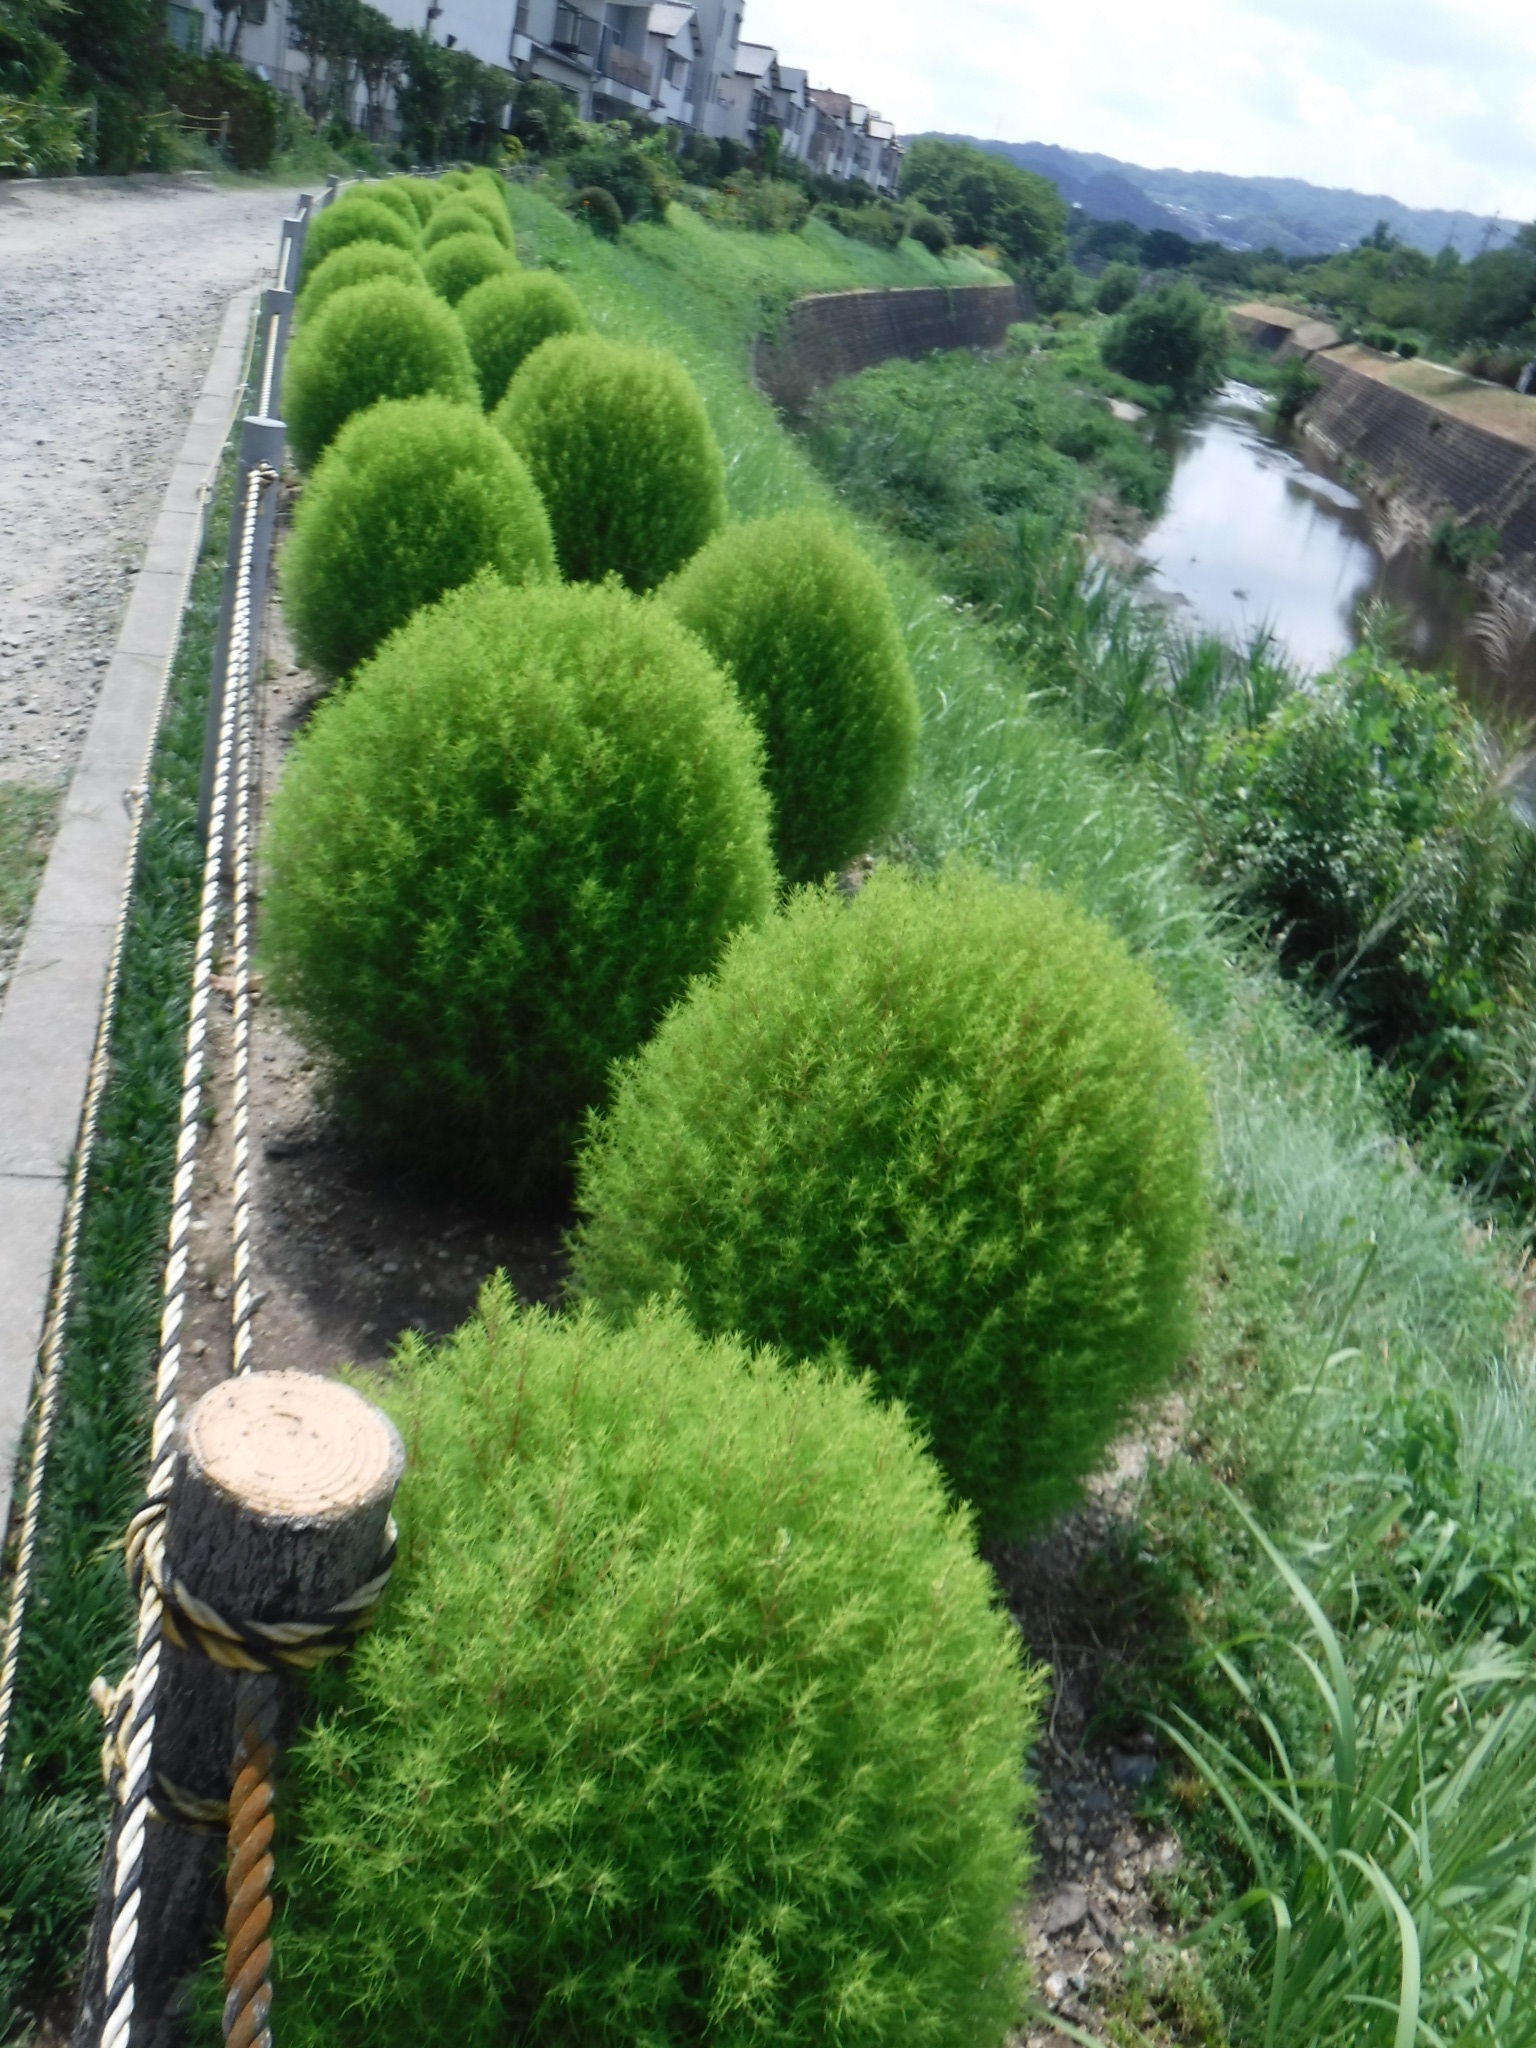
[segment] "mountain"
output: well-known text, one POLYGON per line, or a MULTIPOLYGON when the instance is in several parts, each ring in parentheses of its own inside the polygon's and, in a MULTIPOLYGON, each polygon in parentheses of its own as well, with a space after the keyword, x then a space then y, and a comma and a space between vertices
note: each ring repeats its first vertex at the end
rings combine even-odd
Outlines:
POLYGON ((1411 208, 1388 196, 1315 186, 1299 179, 1233 176, 1217 173, 1145 168, 1102 155, 1033 142, 1015 143, 948 134, 940 139, 966 142, 1050 179, 1068 202, 1098 219, 1127 219, 1140 228, 1170 227, 1194 239, 1216 240, 1234 249, 1275 247, 1287 256, 1320 255, 1359 243, 1382 219, 1402 241, 1433 254, 1450 242, 1467 258, 1491 240, 1496 247, 1512 230, 1502 222, 1467 212, 1411 208))

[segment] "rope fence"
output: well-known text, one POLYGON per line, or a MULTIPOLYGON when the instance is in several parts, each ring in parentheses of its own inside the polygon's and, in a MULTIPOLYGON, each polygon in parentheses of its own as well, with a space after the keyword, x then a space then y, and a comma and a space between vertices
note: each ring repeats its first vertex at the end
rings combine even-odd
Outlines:
MULTIPOLYGON (((388 1580, 396 1536, 388 1510, 404 1455, 389 1424, 353 1391, 290 1373, 253 1374, 250 1087, 253 801, 258 770, 257 663, 285 433, 274 413, 311 205, 307 196, 283 226, 275 283, 263 293, 244 384, 258 404, 241 426, 198 811, 203 858, 171 1188, 145 1499, 125 1534, 125 1564, 138 1608, 131 1665, 116 1686, 99 1676, 90 1689, 106 1723, 101 1762, 114 1805, 74 2042, 81 2048, 135 2048, 160 2034, 177 1980, 201 1953, 203 1899, 187 1907, 186 1865, 195 1841, 226 1837, 224 2039, 235 2048, 269 2048, 272 1803, 284 1682, 349 1648, 372 1617, 388 1580), (210 1017, 214 988, 231 992, 231 1378, 183 1414, 181 1376, 199 1156, 210 1077, 210 1017), (372 1429, 375 1453, 367 1483, 316 1536, 314 1513, 242 1501, 240 1458, 264 1438, 286 1443, 303 1416, 293 1465, 314 1445, 354 1448, 372 1429), (301 1615, 268 1612, 265 1583, 294 1583, 283 1545, 304 1555, 315 1599, 301 1615), (194 1923, 167 1940, 155 1917, 169 1910, 194 1923), (215 982, 215 957, 227 933, 230 976, 215 982), (234 1442, 234 1470, 209 1479, 234 1442), (231 1401, 243 1435, 229 1438, 231 1401)), ((0 1658, 0 1771, 10 1724, 49 1460, 61 1404, 62 1370, 94 1137, 110 1070, 110 1047, 150 775, 149 757, 134 802, 132 835, 40 1367, 16 1569, 0 1658)), ((285 1458, 266 1454, 255 1469, 285 1470, 285 1458)))

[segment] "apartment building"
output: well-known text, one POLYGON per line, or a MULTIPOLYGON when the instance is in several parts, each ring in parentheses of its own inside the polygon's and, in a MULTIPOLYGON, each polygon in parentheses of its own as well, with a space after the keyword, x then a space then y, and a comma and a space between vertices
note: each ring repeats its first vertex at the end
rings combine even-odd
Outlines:
MULTIPOLYGON (((781 155, 839 180, 857 179, 884 193, 896 190, 902 156, 893 123, 843 94, 811 88, 806 70, 781 64, 774 48, 742 39, 743 0, 453 0, 373 0, 397 27, 421 31, 506 73, 509 105, 517 78, 543 78, 567 94, 583 118, 600 121, 637 116, 755 149, 770 126, 779 131, 781 155)), ((242 0, 236 48, 241 60, 280 89, 315 108, 327 82, 296 45, 286 0, 242 0)), ((191 51, 218 42, 220 18, 211 0, 173 0, 167 13, 173 42, 191 51)), ((359 77, 352 89, 351 119, 387 133, 389 106, 370 107, 367 83, 359 77)))

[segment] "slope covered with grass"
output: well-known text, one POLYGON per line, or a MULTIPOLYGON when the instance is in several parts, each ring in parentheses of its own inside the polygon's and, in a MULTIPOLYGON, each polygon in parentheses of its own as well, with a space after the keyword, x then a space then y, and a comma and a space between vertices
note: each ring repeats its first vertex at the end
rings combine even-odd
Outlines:
MULTIPOLYGON (((923 280, 917 258, 882 259, 815 226, 802 238, 729 237, 686 215, 604 247, 532 193, 512 194, 520 254, 565 272, 597 329, 674 349, 700 385, 725 456, 733 517, 813 504, 851 522, 886 570, 924 712, 916 787, 887 850, 926 867, 962 851, 1004 874, 1046 878, 1107 919, 1145 958, 1181 1013, 1207 1082, 1216 1131, 1219 1220, 1200 1340, 1188 1374, 1183 1453, 1147 1479, 1134 1525, 1121 1535, 1116 1593, 1138 1647, 1114 1702, 1128 1715, 1164 1708, 1210 1768, 1191 1766, 1171 1814, 1194 1853, 1174 1904, 1195 1922, 1249 1885, 1261 1864, 1296 1927, 1294 1956, 1273 1941, 1279 1917, 1262 1897, 1204 1956, 1233 2038, 1372 2040, 1411 2022, 1410 1961, 1423 1961, 1425 2017, 1470 1996, 1460 2041, 1515 2040, 1501 1987, 1518 1978, 1519 1888, 1491 1878, 1468 1910, 1400 1870, 1391 1881, 1360 1828, 1382 1789, 1381 1750, 1363 1741, 1339 1762, 1376 1789, 1333 1802, 1321 1836, 1307 1817, 1307 1786, 1287 1783, 1282 1753, 1326 1777, 1338 1734, 1296 1653, 1323 1654, 1311 1624, 1240 1509, 1242 1500, 1349 1613, 1367 1583, 1387 1635, 1348 1634, 1339 1653, 1364 1728, 1426 1760, 1391 1784, 1407 1816, 1428 1810, 1428 1781, 1467 1762, 1419 1684, 1491 1618, 1524 1632, 1529 1526, 1523 1500, 1536 1458, 1529 1392, 1530 1336, 1513 1253, 1397 1137, 1366 1060, 1343 1045, 1200 886, 1154 787, 1083 736, 1065 709, 1029 696, 1017 641, 938 592, 924 558, 842 507, 748 382, 749 340, 795 290, 923 280), (1213 1763, 1178 1715, 1227 1731, 1233 1757, 1213 1763), (1232 1665, 1250 1695, 1234 1695, 1213 1653, 1247 1635, 1232 1665), (1330 1975, 1347 1924, 1355 1979, 1330 1975), (1213 1785, 1224 1769, 1236 1774, 1232 1812, 1213 1785), (1490 1585, 1513 1588, 1496 1612, 1483 1597, 1490 1585)), ((1504 1756, 1505 1835, 1529 1858, 1536 1835, 1536 1764, 1504 1756)), ((1129 2002, 1106 2018, 1124 2040, 1149 2039, 1129 2002)), ((1509 1704, 1496 1690, 1479 1693, 1469 1732, 1509 1704)))

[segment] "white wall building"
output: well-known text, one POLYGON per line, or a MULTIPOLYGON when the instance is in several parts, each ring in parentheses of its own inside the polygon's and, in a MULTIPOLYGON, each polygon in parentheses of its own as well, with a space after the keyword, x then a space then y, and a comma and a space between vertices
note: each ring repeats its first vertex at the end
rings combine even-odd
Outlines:
MULTIPOLYGON (((893 124, 842 94, 810 89, 806 71, 781 64, 772 47, 742 40, 743 0, 460 0, 373 0, 396 27, 421 31, 506 73, 509 106, 518 77, 545 79, 566 94, 581 118, 601 121, 632 116, 756 148, 770 124, 779 131, 781 155, 837 179, 860 179, 882 191, 895 191, 901 155, 893 124)), ((313 68, 293 39, 287 0, 246 0, 223 20, 226 39, 239 21, 234 48, 242 61, 275 86, 317 109, 330 89, 323 62, 313 68)), ((192 52, 219 44, 221 22, 212 0, 171 0, 167 18, 172 42, 192 52)), ((370 96, 360 76, 351 82, 348 111, 353 124, 364 127, 370 96)), ((389 133, 390 105, 374 109, 373 133, 389 133)))

